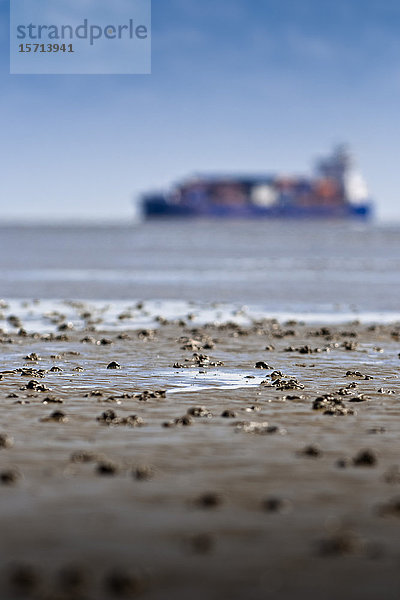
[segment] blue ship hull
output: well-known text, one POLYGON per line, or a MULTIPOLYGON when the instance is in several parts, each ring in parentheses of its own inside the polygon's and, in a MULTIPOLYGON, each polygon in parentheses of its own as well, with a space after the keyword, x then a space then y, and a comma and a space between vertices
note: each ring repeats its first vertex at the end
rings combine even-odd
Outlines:
POLYGON ((308 207, 288 206, 265 208, 252 205, 244 206, 200 206, 196 207, 174 204, 160 198, 156 199, 147 199, 143 204, 144 218, 173 218, 250 219, 257 219, 261 218, 270 219, 354 219, 368 220, 372 215, 372 207, 368 204, 363 205, 319 206, 308 207))

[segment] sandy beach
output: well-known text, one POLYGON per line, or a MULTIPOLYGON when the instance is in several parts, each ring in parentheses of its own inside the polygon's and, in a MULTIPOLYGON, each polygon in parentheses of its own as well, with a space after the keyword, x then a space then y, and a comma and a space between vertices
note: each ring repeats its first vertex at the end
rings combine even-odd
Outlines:
POLYGON ((398 377, 400 324, 305 324, 264 319, 243 326, 231 322, 196 325, 191 314, 180 320, 157 319, 152 329, 103 331, 80 306, 81 326, 74 328, 53 314, 54 333, 26 333, 21 323, 7 315, 8 332, 2 332, 0 451, 1 597, 46 599, 136 597, 147 599, 180 598, 284 599, 305 598, 388 600, 399 598, 400 466, 398 452, 400 382, 398 377))

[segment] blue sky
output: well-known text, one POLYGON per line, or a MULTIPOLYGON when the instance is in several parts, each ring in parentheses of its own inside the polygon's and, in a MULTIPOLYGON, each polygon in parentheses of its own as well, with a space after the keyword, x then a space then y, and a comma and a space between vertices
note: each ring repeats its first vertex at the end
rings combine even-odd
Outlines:
POLYGON ((400 2, 389 0, 152 0, 153 30, 152 76, 59 76, 9 75, 8 0, 0 0, 0 174, 0 197, 3 219, 131 218, 131 199, 141 191, 160 187, 194 171, 304 172, 310 169, 313 159, 339 141, 350 142, 377 203, 380 218, 400 218, 400 2))

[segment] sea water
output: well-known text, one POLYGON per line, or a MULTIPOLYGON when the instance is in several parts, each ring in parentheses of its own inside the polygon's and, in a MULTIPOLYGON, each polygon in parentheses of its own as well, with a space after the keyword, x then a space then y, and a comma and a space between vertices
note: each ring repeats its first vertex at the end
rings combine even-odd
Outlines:
POLYGON ((233 320, 243 322, 264 316, 285 319, 295 317, 311 321, 345 321, 351 319, 387 321, 400 319, 400 226, 375 224, 283 221, 235 222, 162 221, 139 224, 91 226, 86 225, 4 226, 0 228, 0 297, 10 301, 8 311, 31 323, 32 328, 47 329, 42 314, 61 309, 72 321, 79 308, 68 301, 87 300, 102 317, 105 328, 150 325, 158 315, 176 319, 192 312, 197 322, 233 320), (135 313, 136 303, 145 300, 148 314, 135 313), (121 321, 117 316, 124 311, 133 315, 121 321), (30 303, 35 299, 40 299, 41 305, 30 303))

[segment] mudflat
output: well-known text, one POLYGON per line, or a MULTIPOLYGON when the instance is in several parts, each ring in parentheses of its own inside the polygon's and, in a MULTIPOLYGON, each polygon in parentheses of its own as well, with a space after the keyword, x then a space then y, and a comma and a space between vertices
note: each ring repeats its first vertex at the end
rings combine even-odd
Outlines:
POLYGON ((400 418, 400 324, 369 325, 356 322, 323 326, 263 319, 245 326, 233 323, 194 325, 189 318, 176 321, 159 320, 156 329, 109 331, 88 327, 78 330, 60 326, 54 334, 6 333, 1 334, 0 415, 0 584, 2 598, 85 599, 140 597, 151 600, 168 598, 301 599, 396 600, 400 593, 400 467, 399 448, 400 418))

